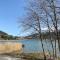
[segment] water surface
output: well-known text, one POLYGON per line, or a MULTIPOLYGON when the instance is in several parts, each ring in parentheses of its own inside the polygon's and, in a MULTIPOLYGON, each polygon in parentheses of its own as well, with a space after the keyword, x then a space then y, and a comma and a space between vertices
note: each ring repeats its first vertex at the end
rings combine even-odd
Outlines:
MULTIPOLYGON (((1 41, 0 39, 0 43, 5 43, 10 42, 15 43, 13 42, 20 43, 21 43, 25 45, 24 50, 23 48, 24 52, 25 53, 29 53, 38 52, 42 52, 42 48, 41 41, 38 39, 33 39, 29 40, 9 40, 5 41, 7 40, 1 41)), ((52 46, 50 41, 48 40, 45 41, 44 39, 43 42, 45 51, 49 51, 47 50, 52 51, 52 46)), ((56 46, 54 44, 55 42, 53 40, 53 45, 56 46)), ((58 48, 58 42, 57 44, 57 50, 58 48)))

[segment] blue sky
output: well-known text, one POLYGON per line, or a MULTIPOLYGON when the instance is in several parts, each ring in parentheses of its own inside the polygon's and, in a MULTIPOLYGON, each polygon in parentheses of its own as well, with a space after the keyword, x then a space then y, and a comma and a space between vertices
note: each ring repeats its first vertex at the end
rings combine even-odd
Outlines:
POLYGON ((1 30, 8 33, 8 34, 15 35, 19 35, 20 31, 20 28, 18 28, 18 23, 17 20, 18 22, 18 17, 22 17, 23 16, 25 12, 23 7, 26 5, 25 0, 0 0, 0 30, 1 30))
MULTIPOLYGON (((28 6, 27 5, 27 0, 0 0, 0 30, 1 30, 11 35, 15 35, 13 36, 18 35, 23 36, 30 33, 31 32, 25 32, 27 33, 20 34, 21 32, 21 28, 17 27, 19 26, 18 22, 17 22, 19 17, 24 17, 24 15, 26 11, 25 12, 24 7, 28 6)), ((59 5, 59 4, 58 3, 58 5, 59 5)), ((46 28, 45 27, 45 29, 46 29, 46 28)))

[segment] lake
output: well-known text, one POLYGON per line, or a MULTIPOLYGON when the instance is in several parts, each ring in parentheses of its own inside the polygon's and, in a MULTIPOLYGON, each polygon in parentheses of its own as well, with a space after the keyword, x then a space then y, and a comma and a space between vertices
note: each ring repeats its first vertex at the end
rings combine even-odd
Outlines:
MULTIPOLYGON (((41 41, 38 39, 33 39, 29 40, 6 40, 8 41, 4 40, 2 40, 4 41, 0 40, 0 43, 11 42, 12 42, 15 43, 13 42, 20 43, 21 43, 25 45, 23 50, 25 54, 26 53, 31 53, 38 52, 42 52, 42 50, 41 41)), ((52 49, 51 42, 48 40, 45 41, 44 39, 43 42, 45 51, 49 51, 47 50, 52 51, 52 49)), ((55 42, 53 40, 53 45, 56 46, 54 44, 55 42)), ((58 49, 58 42, 57 44, 57 51, 58 49)))
MULTIPOLYGON (((42 48, 41 41, 37 39, 32 39, 30 40, 22 40, 18 41, 25 45, 24 50, 25 53, 31 53, 38 52, 42 52, 42 48)), ((44 39, 43 42, 45 51, 49 51, 48 50, 52 52, 52 46, 50 41, 48 40, 45 41, 44 39)), ((56 43, 57 44, 56 47, 57 45, 56 49, 58 50, 58 43, 56 43)), ((55 44, 54 40, 53 42, 53 46, 55 46, 55 44)))

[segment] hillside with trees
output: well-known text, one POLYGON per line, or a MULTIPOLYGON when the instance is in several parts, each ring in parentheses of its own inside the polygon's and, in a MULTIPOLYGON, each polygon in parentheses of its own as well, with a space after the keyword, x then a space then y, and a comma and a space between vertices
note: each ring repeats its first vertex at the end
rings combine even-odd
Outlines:
MULTIPOLYGON (((37 33, 33 34, 30 35, 25 37, 25 38, 30 39, 40 39, 39 36, 39 34, 37 33)), ((51 39, 49 38, 50 36, 48 31, 47 30, 46 32, 42 32, 41 35, 42 39, 51 39)), ((51 32, 50 35, 51 33, 51 37, 53 40, 56 39, 55 32, 51 32)), ((58 36, 60 40, 60 29, 58 32, 59 33, 58 36)))
POLYGON ((15 40, 19 37, 17 36, 10 35, 2 31, 0 31, 0 40, 15 40))

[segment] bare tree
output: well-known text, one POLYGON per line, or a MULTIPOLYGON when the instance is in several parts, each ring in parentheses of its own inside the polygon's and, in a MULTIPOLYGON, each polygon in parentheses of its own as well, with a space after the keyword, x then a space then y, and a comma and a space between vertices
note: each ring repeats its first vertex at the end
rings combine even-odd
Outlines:
MULTIPOLYGON (((43 3, 45 3, 45 5, 43 4, 42 4, 42 8, 45 12, 49 18, 50 19, 52 20, 49 20, 53 23, 49 25, 51 25, 52 25, 53 28, 54 26, 54 31, 56 39, 55 42, 55 57, 57 57, 57 55, 56 44, 56 40, 58 40, 58 45, 60 49, 60 41, 59 43, 60 39, 59 41, 58 30, 58 21, 59 17, 57 20, 58 15, 57 17, 58 13, 57 12, 57 8, 60 8, 56 6, 56 1, 54 0, 45 0, 44 2, 43 3), (46 4, 45 1, 46 1, 48 3, 46 4), (49 11, 48 12, 48 10, 49 10, 49 11)), ((48 25, 48 30, 49 28, 49 27, 48 25)), ((52 28, 52 30, 53 30, 53 29, 52 28)))
MULTIPOLYGON (((39 39, 40 37, 42 47, 44 58, 44 60, 46 60, 46 58, 44 48, 42 39, 41 32, 41 26, 40 21, 40 17, 34 10, 30 9, 29 10, 31 11, 31 15, 28 17, 27 18, 25 22, 24 20, 24 26, 27 27, 29 28, 27 29, 32 29, 33 27, 33 30, 39 34, 39 39), (27 21, 28 21, 28 22, 27 23, 27 21)), ((26 31, 26 28, 25 29, 26 31)))
POLYGON ((58 32, 58 21, 57 16, 58 12, 57 14, 57 8, 58 8, 60 7, 56 7, 56 1, 54 0, 55 1, 51 0, 49 0, 51 1, 47 0, 49 4, 48 8, 49 7, 52 11, 49 13, 47 12, 49 11, 46 11, 49 16, 50 16, 51 20, 53 23, 54 30, 56 39, 55 42, 55 57, 57 57, 56 53, 57 55, 56 44, 56 40, 58 40, 58 45, 60 49, 59 39, 58 32), (51 12, 52 14, 51 16, 50 14, 51 12))
POLYGON ((51 46, 52 44, 53 54, 53 58, 54 56, 54 50, 55 50, 55 57, 57 57, 56 43, 56 40, 58 40, 58 44, 60 49, 60 43, 58 33, 58 20, 60 19, 57 19, 57 15, 59 15, 58 11, 57 10, 59 9, 56 9, 60 7, 56 7, 56 3, 55 2, 57 1, 53 0, 30 0, 33 2, 29 4, 31 4, 30 8, 26 8, 30 11, 29 12, 26 18, 27 19, 24 19, 22 23, 22 24, 24 28, 25 26, 24 31, 26 30, 33 29, 33 31, 38 33, 39 35, 39 37, 41 41, 43 51, 44 57, 45 60, 46 60, 46 58, 43 44, 42 39, 42 35, 41 37, 42 32, 42 28, 44 24, 44 26, 44 27, 48 27, 49 34, 50 38, 51 46), (51 31, 53 31, 55 34, 56 39, 55 40, 55 49, 54 49, 53 45, 52 41, 51 37, 52 39, 51 35, 51 31), (45 24, 46 22, 47 26, 45 26, 45 24), (50 22, 51 23, 48 22, 49 20, 50 22), (43 25, 42 23, 44 22, 44 23, 43 25))

